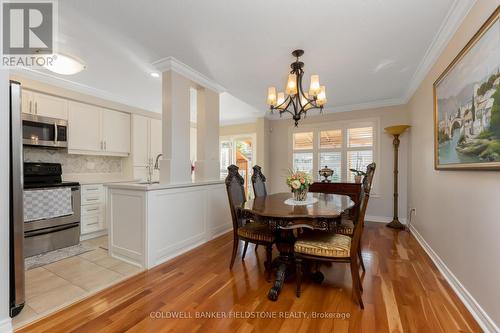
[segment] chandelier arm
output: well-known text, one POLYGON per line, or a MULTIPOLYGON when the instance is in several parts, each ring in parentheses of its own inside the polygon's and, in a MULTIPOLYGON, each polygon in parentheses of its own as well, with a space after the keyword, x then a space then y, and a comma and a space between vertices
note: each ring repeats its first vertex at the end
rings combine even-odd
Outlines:
POLYGON ((277 110, 286 109, 288 107, 289 103, 290 96, 288 95, 286 99, 279 105, 275 106, 274 109, 277 110))

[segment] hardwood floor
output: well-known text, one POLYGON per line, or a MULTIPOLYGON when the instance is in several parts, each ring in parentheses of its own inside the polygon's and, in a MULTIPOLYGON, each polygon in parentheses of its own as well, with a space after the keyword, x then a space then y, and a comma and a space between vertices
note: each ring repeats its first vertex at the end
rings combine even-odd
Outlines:
POLYGON ((266 256, 262 246, 257 253, 249 249, 244 262, 238 257, 232 271, 228 269, 232 244, 232 234, 227 234, 156 268, 139 274, 113 287, 22 329, 18 332, 237 332, 481 332, 480 328, 414 238, 406 232, 400 232, 387 228, 382 223, 366 223, 363 242, 363 255, 367 271, 363 278, 365 311, 361 310, 351 297, 351 279, 348 265, 336 264, 321 269, 326 278, 322 285, 318 285, 306 279, 303 283, 301 298, 295 298, 295 281, 286 283, 278 301, 273 303, 267 299, 267 292, 271 284, 266 282, 263 265, 266 256), (195 318, 206 311, 214 315, 227 316, 233 314, 261 316, 273 315, 277 318, 195 318), (350 316, 336 319, 314 319, 310 317, 313 313, 350 316), (302 316, 304 311, 307 318, 282 318, 286 315, 302 316), (175 315, 193 318, 171 318, 175 315))

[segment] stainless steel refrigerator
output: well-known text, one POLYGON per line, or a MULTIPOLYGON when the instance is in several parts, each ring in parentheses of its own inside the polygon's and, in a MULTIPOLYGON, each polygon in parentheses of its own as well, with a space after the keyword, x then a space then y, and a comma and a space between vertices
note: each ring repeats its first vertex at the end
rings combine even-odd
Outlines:
POLYGON ((10 103, 10 184, 9 188, 10 194, 10 316, 14 318, 22 309, 25 302, 25 292, 24 245, 23 192, 23 158, 21 108, 21 87, 20 83, 14 81, 10 81, 9 95, 10 103))

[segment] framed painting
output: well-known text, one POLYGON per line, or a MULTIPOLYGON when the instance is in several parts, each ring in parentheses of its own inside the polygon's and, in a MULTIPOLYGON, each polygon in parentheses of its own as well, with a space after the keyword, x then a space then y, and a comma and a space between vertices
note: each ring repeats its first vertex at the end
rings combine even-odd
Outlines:
POLYGON ((500 170, 500 5, 436 81, 433 86, 434 98, 434 133, 435 169, 500 170))

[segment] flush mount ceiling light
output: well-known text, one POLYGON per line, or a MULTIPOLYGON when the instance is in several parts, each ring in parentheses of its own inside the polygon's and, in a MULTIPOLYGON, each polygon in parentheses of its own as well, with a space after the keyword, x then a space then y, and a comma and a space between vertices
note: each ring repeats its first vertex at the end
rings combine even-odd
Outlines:
POLYGON ((161 75, 157 72, 152 72, 150 73, 151 77, 155 78, 159 78, 160 76, 161 75))
POLYGON ((303 68, 305 64, 298 59, 304 54, 304 50, 296 50, 291 53, 297 60, 291 64, 291 69, 285 90, 287 95, 283 92, 277 92, 275 87, 270 87, 268 90, 267 102, 272 112, 277 109, 281 115, 286 112, 291 113, 296 127, 303 114, 305 116, 307 111, 311 109, 318 109, 322 111, 323 107, 326 103, 326 87, 319 84, 319 75, 311 75, 310 86, 309 93, 303 91, 302 82, 304 72, 303 68))
POLYGON ((57 53, 52 57, 53 61, 44 66, 47 69, 58 74, 65 75, 73 75, 80 72, 86 68, 83 62, 73 57, 68 56, 63 54, 57 53))

